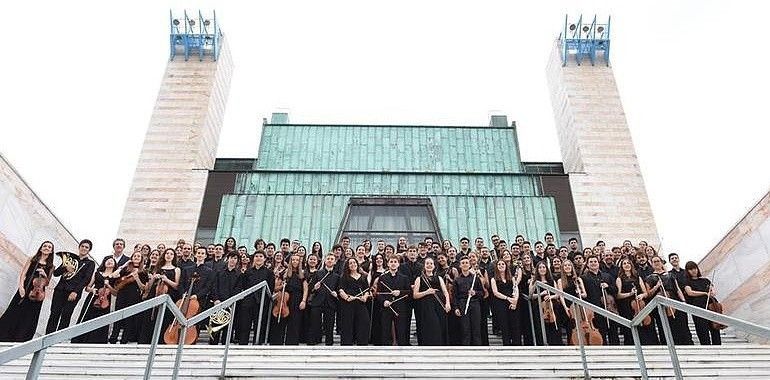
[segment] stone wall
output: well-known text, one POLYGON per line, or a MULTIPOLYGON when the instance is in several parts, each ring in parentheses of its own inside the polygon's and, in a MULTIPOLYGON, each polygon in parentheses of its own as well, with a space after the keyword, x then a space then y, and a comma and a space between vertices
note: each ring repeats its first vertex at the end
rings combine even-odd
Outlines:
MULTIPOLYGON (((726 314, 762 325, 770 328, 770 190, 699 263, 703 275, 713 280, 718 299, 722 304, 726 314)), ((751 341, 768 342, 759 338, 747 336, 751 341)), ((740 331, 734 331, 740 335, 740 331)))
POLYGON ((129 246, 139 243, 164 243, 168 245, 180 238, 190 241, 194 240, 209 169, 213 169, 232 72, 232 60, 226 41, 222 39, 222 49, 216 62, 210 56, 201 61, 196 57, 191 57, 189 61, 180 56, 169 62, 161 86, 147 132, 117 235, 124 238, 129 246))
MULTIPOLYGON (((52 240, 56 251, 65 250, 76 252, 77 242, 75 238, 38 197, 5 158, 0 154, 0 313, 4 312, 18 288, 19 275, 26 261, 34 255, 44 240, 52 240)), ((47 289, 47 297, 43 305, 38 326, 38 334, 44 333, 47 320, 50 313, 50 299, 54 286, 58 280, 54 279, 47 289)))
POLYGON ((566 66, 562 66, 560 42, 556 40, 547 69, 547 74, 554 114, 565 171, 569 176, 581 238, 584 246, 591 246, 599 240, 605 240, 609 246, 621 244, 623 240, 629 239, 636 243, 642 239, 657 248, 660 246, 658 233, 647 195, 644 183, 612 69, 601 60, 593 67, 586 58, 580 67, 572 59, 566 66))

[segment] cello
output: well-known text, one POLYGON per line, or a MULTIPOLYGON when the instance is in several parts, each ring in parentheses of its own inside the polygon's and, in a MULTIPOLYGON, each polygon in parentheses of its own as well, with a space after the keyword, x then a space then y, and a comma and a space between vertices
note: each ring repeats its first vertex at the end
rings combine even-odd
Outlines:
MULTIPOLYGON (((185 318, 191 318, 196 315, 197 315, 200 310, 200 305, 197 299, 192 299, 191 289, 200 276, 197 272, 192 274, 191 279, 190 286, 184 294, 182 298, 176 302, 176 306, 180 309, 185 318)), ((175 319, 168 327, 164 333, 163 339, 166 344, 178 344, 181 327, 178 320, 175 319)), ((184 344, 195 344, 198 339, 198 331, 197 326, 193 325, 186 328, 184 344)))
MULTIPOLYGON (((593 324, 594 312, 591 310, 577 304, 572 305, 581 313, 581 320, 579 325, 577 325, 577 320, 575 317, 576 327, 572 332, 570 339, 570 342, 574 345, 578 345, 580 341, 578 337, 579 333, 583 335, 583 345, 603 345, 603 340, 602 335, 599 331, 593 324)), ((583 300, 579 291, 578 293, 579 299, 583 300)))

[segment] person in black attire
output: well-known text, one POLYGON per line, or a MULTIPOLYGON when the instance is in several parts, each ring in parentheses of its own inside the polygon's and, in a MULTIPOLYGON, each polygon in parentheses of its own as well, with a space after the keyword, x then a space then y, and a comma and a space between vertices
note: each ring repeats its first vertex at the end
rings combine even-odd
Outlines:
MULTIPOLYGON (((614 279, 608 274, 600 271, 600 266, 598 256, 589 256, 587 260, 587 268, 581 277, 586 291, 586 300, 592 304, 604 309, 608 309, 604 297, 605 296, 614 298, 617 292, 614 279)), ((594 313, 593 325, 601 332, 605 345, 619 345, 619 340, 617 329, 612 328, 609 319, 597 313, 594 313)))
MULTIPOLYGON (((683 292, 678 286, 673 275, 665 271, 663 258, 654 255, 651 259, 653 269, 653 273, 646 280, 651 294, 665 297, 682 302, 686 302, 683 292)), ((672 336, 676 345, 684 345, 693 344, 692 337, 687 320, 687 314, 679 310, 673 309, 673 315, 667 318, 671 329, 672 336)), ((659 340, 662 344, 666 344, 665 335, 659 313, 653 313, 656 317, 659 340)))
MULTIPOLYGON (((406 277, 411 287, 416 278, 419 277, 422 270, 422 266, 418 260, 418 247, 410 244, 405 255, 406 259, 399 267, 399 273, 406 277)), ((405 312, 402 316, 399 310, 399 321, 406 323, 407 329, 407 334, 409 334, 409 330, 411 326, 411 322, 413 310, 416 318, 416 329, 418 344, 421 344, 421 325, 422 321, 420 317, 419 306, 417 302, 413 298, 409 297, 403 301, 406 307, 405 312)), ((408 290, 411 294, 411 288, 408 290)))
MULTIPOLYGON (((117 278, 115 286, 116 292, 115 310, 119 310, 141 302, 141 294, 145 287, 149 277, 143 268, 143 258, 141 252, 136 252, 131 255, 130 261, 122 270, 113 273, 110 277, 117 278)), ((109 343, 113 344, 117 343, 119 333, 123 330, 120 341, 121 344, 138 341, 141 321, 141 315, 135 315, 126 318, 115 323, 109 338, 109 343)))
POLYGON ((306 308, 308 293, 308 285, 304 270, 301 265, 301 256, 295 254, 290 256, 287 266, 281 277, 276 278, 282 282, 279 287, 277 283, 273 299, 276 302, 281 302, 288 297, 287 305, 289 312, 288 317, 272 318, 271 337, 271 344, 278 345, 297 345, 299 342, 300 332, 303 320, 302 312, 306 308))
POLYGON ((189 243, 184 243, 181 249, 181 255, 177 259, 177 266, 181 269, 183 274, 189 269, 196 266, 195 261, 193 254, 192 247, 189 243))
POLYGON ((481 283, 480 277, 477 271, 470 273, 470 263, 469 258, 465 257, 460 260, 460 266, 461 272, 455 280, 455 285, 453 301, 453 307, 455 315, 461 318, 462 334, 462 345, 481 345, 481 317, 479 300, 483 295, 483 287, 481 283), (467 311, 466 304, 468 305, 467 311))
MULTIPOLYGON (((521 265, 518 269, 519 274, 518 276, 519 298, 516 310, 519 312, 519 332, 520 336, 513 336, 514 341, 521 341, 523 345, 530 346, 534 344, 534 338, 532 335, 532 329, 534 321, 530 318, 528 301, 530 302, 528 298, 529 291, 528 286, 530 280, 533 275, 533 267, 531 254, 526 252, 522 251, 521 256, 521 265)), ((545 262, 547 268, 549 263, 545 262)))
POLYGON ((493 317, 497 320, 497 324, 501 331, 503 345, 510 345, 521 344, 520 340, 513 338, 520 335, 518 331, 519 325, 518 312, 516 308, 518 304, 518 285, 511 273, 506 262, 502 260, 498 260, 494 266, 494 274, 490 281, 493 298, 492 302, 494 310, 493 317))
MULTIPOLYGON (((225 247, 221 244, 215 244, 214 247, 214 254, 212 259, 206 262, 210 265, 213 272, 216 273, 223 270, 227 267, 227 259, 225 256, 225 247)), ((231 253, 239 253, 236 251, 227 252, 228 258, 231 253)))
MULTIPOLYGON (((180 293, 182 277, 181 269, 175 266, 176 260, 176 250, 172 248, 166 248, 158 258, 158 260, 152 271, 148 272, 149 278, 146 289, 143 293, 144 300, 153 298, 161 294, 163 290, 175 302, 181 297, 180 293)), ((156 321, 157 311, 154 309, 143 312, 141 318, 141 327, 139 339, 139 344, 147 344, 151 343, 156 321)), ((161 324, 161 331, 165 331, 169 325, 173 322, 174 318, 173 313, 165 312, 161 324)), ((159 343, 163 343, 163 336, 159 336, 159 343)))
POLYGON ((255 341, 259 344, 265 343, 265 334, 271 303, 269 297, 273 291, 275 283, 275 278, 273 272, 265 266, 266 255, 264 251, 256 251, 253 256, 254 265, 246 270, 239 277, 237 288, 240 291, 247 289, 264 281, 267 283, 266 295, 264 304, 261 303, 261 292, 256 292, 249 296, 237 302, 236 311, 236 321, 237 331, 236 333, 239 345, 248 345, 252 326, 259 329, 257 337, 255 334, 255 341), (262 315, 259 315, 260 307, 262 308, 262 315))
POLYGON ((411 311, 408 305, 408 296, 411 291, 411 286, 408 277, 399 272, 399 262, 397 256, 392 256, 388 261, 388 271, 379 276, 377 283, 377 302, 383 309, 381 322, 383 343, 385 345, 393 345, 394 342, 400 346, 406 346, 410 344, 409 339, 410 321, 406 317, 407 311, 411 311))
POLYGON ((15 342, 23 342, 32 339, 37 328, 40 311, 45 297, 45 293, 40 300, 30 300, 30 292, 33 288, 33 279, 38 278, 44 278, 47 285, 53 271, 53 258, 54 244, 49 241, 43 241, 36 254, 26 262, 20 273, 16 292, 5 311, 0 319, 0 341, 15 342))
POLYGON ((89 253, 92 247, 92 241, 85 239, 79 243, 78 255, 79 265, 77 269, 70 266, 60 265, 53 273, 54 276, 62 276, 54 291, 51 304, 51 311, 46 330, 46 334, 68 327, 74 310, 80 298, 84 288, 88 285, 95 269, 95 263, 90 257, 89 253))
MULTIPOLYGON (((98 293, 107 291, 107 307, 103 308, 101 304, 95 302, 81 306, 86 309, 83 319, 83 322, 100 317, 109 313, 112 294, 115 291, 114 286, 116 279, 109 276, 116 270, 116 261, 110 256, 108 256, 94 274, 92 281, 86 289, 87 292, 92 292, 97 295, 92 300, 98 301, 98 293)), ((72 343, 108 343, 109 325, 108 325, 79 336, 72 339, 72 343)))
MULTIPOLYGON (((209 295, 211 291, 214 278, 214 273, 210 266, 205 261, 207 254, 206 247, 198 247, 195 252, 195 263, 193 267, 182 268, 182 282, 181 290, 182 294, 188 293, 191 299, 197 300, 200 306, 200 312, 205 311, 208 307, 209 295), (193 282, 196 277, 198 279, 193 282)), ((204 326, 206 321, 199 322, 200 327, 204 326)))
POLYGON ((673 279, 678 287, 684 292, 684 288, 688 278, 686 270, 680 267, 680 259, 678 253, 670 253, 668 256, 669 262, 673 268, 669 272, 673 277, 673 279))
MULTIPOLYGON (((685 287, 687 280, 687 271, 680 267, 680 260, 678 254, 674 253, 670 253, 668 257, 671 265, 672 269, 668 272, 674 284, 680 291, 679 301, 686 302, 685 287)), ((694 344, 691 332, 689 328, 688 317, 686 313, 677 310, 677 312, 685 315, 681 318, 679 313, 672 324, 678 326, 674 329, 681 332, 681 336, 678 340, 682 342, 677 344, 692 345, 694 344)))
MULTIPOLYGON (((210 297, 214 305, 216 305, 236 294, 243 290, 238 287, 241 273, 238 267, 239 257, 237 252, 232 252, 227 255, 226 267, 222 270, 215 272, 213 286, 210 297)), ((223 330, 212 333, 209 340, 209 344, 216 345, 220 343, 225 344, 227 339, 222 337, 223 330)))
POLYGON ((338 300, 339 275, 335 271, 336 258, 334 253, 328 253, 324 260, 324 267, 316 272, 316 274, 309 286, 312 295, 311 308, 311 327, 308 345, 314 345, 320 343, 323 334, 327 347, 333 345, 333 336, 334 332, 335 316, 338 300))
MULTIPOLYGON (((616 298, 619 315, 627 319, 633 319, 634 315, 631 304, 635 299, 642 300, 648 299, 648 290, 642 278, 638 275, 634 266, 630 258, 623 258, 620 262, 620 270, 618 278, 616 280, 616 287, 618 291, 616 298)), ((638 326, 637 328, 639 333, 640 343, 644 345, 653 345, 658 344, 653 325, 646 326, 638 326)), ((634 342, 631 330, 624 326, 620 326, 624 337, 624 345, 633 345, 634 342)))
POLYGON ((369 333, 370 319, 366 305, 367 300, 371 297, 366 276, 362 273, 358 262, 355 258, 347 259, 345 270, 339 282, 339 290, 341 322, 340 331, 342 345, 368 345, 370 332, 369 333))
POLYGON ((602 255, 602 261, 600 264, 600 271, 609 275, 609 277, 613 279, 617 278, 619 271, 619 267, 615 263, 614 255, 612 251, 605 251, 602 255))
MULTIPOLYGON (((537 345, 543 345, 542 331, 542 327, 538 320, 544 317, 541 313, 540 304, 547 304, 553 311, 554 322, 544 322, 546 334, 547 345, 552 346, 563 345, 562 337, 560 333, 557 329, 557 321, 560 317, 557 311, 563 311, 556 295, 544 290, 537 293, 536 281, 540 281, 555 288, 556 284, 546 262, 542 261, 538 263, 532 277, 527 282, 521 281, 526 283, 528 282, 530 298, 533 299, 533 311, 533 323, 536 330, 536 338, 537 345), (536 297, 540 297, 541 300, 539 304, 536 297)), ((514 342, 515 345, 522 344, 520 339, 514 342)))
POLYGON ((413 288, 412 297, 420 303, 421 320, 423 321, 421 334, 422 338, 422 345, 433 346, 446 345, 447 339, 447 313, 451 311, 451 304, 447 290, 442 276, 436 273, 436 266, 433 258, 427 257, 423 264, 424 269, 420 276, 414 281, 413 288))
MULTIPOLYGON (((715 297, 715 291, 710 280, 706 278, 702 277, 699 267, 696 263, 690 261, 684 266, 687 272, 688 278, 685 284, 685 292, 687 295, 687 302, 692 305, 702 308, 707 308, 707 302, 716 302, 715 297)), ((709 320, 693 315, 693 320, 700 345, 721 345, 721 341, 720 330, 713 327, 709 320)))
POLYGON ((641 279, 645 279, 652 273, 653 269, 649 262, 647 255, 641 250, 637 250, 635 257, 636 261, 636 270, 638 274, 641 279))

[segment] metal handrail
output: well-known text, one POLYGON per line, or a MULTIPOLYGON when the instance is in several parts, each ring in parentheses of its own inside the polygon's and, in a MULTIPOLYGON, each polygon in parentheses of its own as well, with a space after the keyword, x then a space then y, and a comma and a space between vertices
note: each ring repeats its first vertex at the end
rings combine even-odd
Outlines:
MULTIPOLYGON (((577 297, 573 296, 537 280, 535 288, 547 290, 575 303, 587 308, 620 324, 631 329, 642 378, 646 380, 648 376, 641 347, 637 328, 647 316, 656 310, 659 314, 676 378, 683 380, 683 376, 666 311, 668 307, 696 316, 736 328, 751 334, 765 338, 770 340, 770 328, 733 317, 711 311, 704 308, 695 306, 658 295, 653 298, 633 319, 629 320, 577 297)), ((582 339, 579 339, 585 377, 590 379, 582 339)), ((541 313, 541 322, 544 344, 546 341, 544 327, 544 321, 541 313)), ((576 328, 579 328, 579 314, 576 314, 578 321, 576 328)), ((537 302, 541 302, 540 297, 537 302)))
MULTIPOLYGON (((154 329, 145 369, 144 378, 149 380, 154 361, 156 349, 160 338, 165 309, 169 309, 182 327, 177 348, 173 373, 173 379, 177 379, 187 327, 193 326, 221 310, 247 297, 261 289, 262 293, 260 304, 260 317, 263 312, 265 296, 268 288, 266 280, 255 285, 235 295, 188 320, 173 301, 169 295, 164 294, 128 307, 114 311, 105 315, 37 338, 0 351, 0 365, 20 358, 29 354, 33 354, 26 377, 27 380, 37 379, 48 347, 65 341, 121 320, 144 312, 153 308, 158 308, 154 329)), ((228 327, 222 366, 221 378, 224 378, 227 358, 235 313, 235 307, 231 311, 231 322, 228 327)), ((260 333, 262 319, 259 318, 256 334, 260 333)))
MULTIPOLYGON (((166 307, 178 318, 184 319, 184 315, 179 310, 168 295, 162 295, 85 322, 37 338, 0 351, 0 365, 20 358, 29 354, 33 354, 26 378, 30 380, 37 379, 47 348, 54 345, 113 323, 157 307, 159 308, 153 336, 157 340, 160 333, 162 317, 166 307)), ((148 369, 154 357, 154 347, 152 347, 148 359, 148 369)))
MULTIPOLYGON (((227 307, 228 307, 262 289, 256 334, 257 338, 261 332, 261 326, 265 296, 268 289, 267 282, 263 281, 245 290, 240 292, 189 319, 184 318, 180 319, 180 324, 186 327, 193 326, 227 307)), ((220 379, 225 377, 226 366, 235 315, 235 306, 230 310, 230 323, 228 324, 225 342, 225 349, 222 360, 220 379)), ((179 341, 176 352, 175 363, 173 370, 172 379, 177 380, 184 346, 184 342, 187 328, 183 328, 180 333, 179 341)), ((152 344, 157 346, 157 339, 152 344)), ((144 378, 149 379, 149 372, 144 378)))

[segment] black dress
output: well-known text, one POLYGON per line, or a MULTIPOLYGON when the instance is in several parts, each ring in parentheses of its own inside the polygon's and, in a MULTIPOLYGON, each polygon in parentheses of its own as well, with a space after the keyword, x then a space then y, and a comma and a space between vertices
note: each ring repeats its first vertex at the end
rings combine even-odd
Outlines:
MULTIPOLYGON (((141 321, 140 323, 139 344, 150 344, 153 336, 158 311, 154 309, 144 311, 140 316, 141 321)), ((163 334, 169 325, 173 322, 174 318, 173 314, 167 310, 164 314, 163 320, 161 326, 161 332, 159 338, 159 343, 164 343, 163 334)), ((143 300, 151 299, 157 296, 157 286, 162 280, 158 279, 153 281, 152 285, 143 300)), ((172 280, 176 279, 176 267, 168 269, 161 269, 161 274, 172 280)), ((179 291, 169 286, 167 293, 175 303, 180 297, 179 291)))
POLYGON ((421 326, 422 330, 422 345, 429 346, 433 346, 446 345, 447 337, 447 323, 446 312, 444 308, 445 299, 442 293, 438 275, 428 276, 423 275, 418 278, 420 278, 418 292, 424 292, 430 288, 437 289, 436 295, 427 295, 419 299, 420 304, 419 308, 423 322, 421 326))
POLYGON ((527 300, 529 279, 532 277, 532 272, 521 268, 520 269, 522 273, 520 282, 519 283, 519 298, 516 309, 519 315, 519 336, 514 336, 513 340, 520 341, 525 345, 529 346, 534 344, 534 337, 532 336, 533 322, 530 316, 529 309, 532 305, 527 300))
MULTIPOLYGON (((721 341, 720 330, 713 328, 709 320, 694 315, 692 316, 696 331, 696 334, 701 345, 721 345, 721 341)), ((708 292, 710 288, 711 284, 710 280, 702 277, 694 279, 689 279, 685 281, 685 286, 689 286, 692 290, 702 292, 708 292)), ((706 308, 708 302, 715 302, 714 297, 710 297, 710 301, 706 296, 695 296, 697 297, 686 296, 687 303, 702 308, 706 308)))
MULTIPOLYGON (((111 343, 117 343, 118 335, 122 329, 123 333, 120 338, 120 343, 123 344, 130 342, 138 342, 141 324, 141 314, 137 314, 126 318, 113 324, 113 330, 108 341, 111 343)), ((136 304, 142 301, 141 289, 136 281, 132 281, 119 290, 115 302, 115 310, 119 310, 136 304)), ((146 284, 149 278, 148 274, 143 271, 138 273, 140 281, 146 284)), ((128 275, 129 271, 125 267, 120 276, 128 275)))
MULTIPOLYGON (((514 339, 514 336, 519 338, 519 312, 515 309, 510 309, 509 305, 512 305, 509 301, 501 299, 493 295, 493 314, 497 321, 497 325, 501 329, 503 345, 521 345, 521 339, 514 339)), ((507 297, 514 297, 514 285, 512 280, 494 279, 498 291, 507 297)), ((518 308, 518 300, 517 305, 518 308)))
POLYGON ((31 288, 31 282, 32 276, 37 277, 41 277, 37 273, 37 268, 42 267, 50 278, 52 267, 48 267, 41 263, 35 264, 30 263, 29 267, 24 276, 23 282, 27 293, 23 299, 17 290, 8 307, 0 319, 0 341, 15 342, 23 342, 32 339, 37 329, 38 321, 43 301, 36 302, 31 300, 26 296, 31 288))
MULTIPOLYGON (((652 323, 648 326, 638 326, 638 330, 641 344, 648 345, 658 344, 653 325, 652 323)), ((624 293, 631 293, 635 287, 638 294, 642 293, 644 290, 639 285, 639 277, 629 278, 618 277, 621 278, 621 288, 619 292, 624 293)), ((634 315, 633 311, 631 307, 631 303, 634 299, 633 295, 624 299, 618 299, 617 302, 618 311, 621 316, 628 319, 633 319, 634 315)), ((621 331, 624 337, 624 345, 634 345, 633 337, 630 329, 621 325, 621 331)))
MULTIPOLYGON (((342 345, 367 345, 369 341, 369 333, 370 323, 369 312, 365 303, 358 300, 347 301, 341 299, 340 304, 340 320, 341 324, 340 328, 341 342, 342 345)), ((360 295, 369 288, 366 277, 362 274, 357 280, 351 276, 346 274, 340 278, 340 290, 344 291, 349 297, 360 295)))
MULTIPOLYGON (((282 317, 279 323, 278 318, 273 317, 271 323, 270 340, 272 345, 297 345, 299 342, 300 331, 302 324, 303 317, 302 312, 299 308, 303 295, 303 284, 305 280, 300 278, 296 274, 291 277, 286 278, 286 283, 284 297, 288 295, 288 299, 289 314, 287 318, 282 317)), ((282 296, 280 288, 275 288, 279 295, 275 302, 279 302, 282 296)))
MULTIPOLYGON (((370 303, 371 311, 371 320, 370 343, 374 345, 383 345, 381 318, 382 318, 383 307, 372 299, 370 303)), ((376 270, 371 272, 371 278, 370 287, 374 285, 375 281, 385 272, 380 272, 376 270)))
MULTIPOLYGON (((73 343, 108 343, 109 324, 105 326, 97 329, 72 339, 73 343)), ((102 309, 95 305, 94 303, 97 299, 97 295, 91 298, 92 302, 88 305, 81 306, 87 309, 83 318, 83 322, 97 318, 107 314, 110 312, 110 307, 102 309)), ((94 293, 98 294, 99 290, 105 287, 104 283, 105 277, 102 273, 97 271, 94 275, 94 293)), ((113 278, 108 280, 111 286, 114 286, 116 279, 113 278)), ((107 296, 111 299, 111 295, 107 296)))

